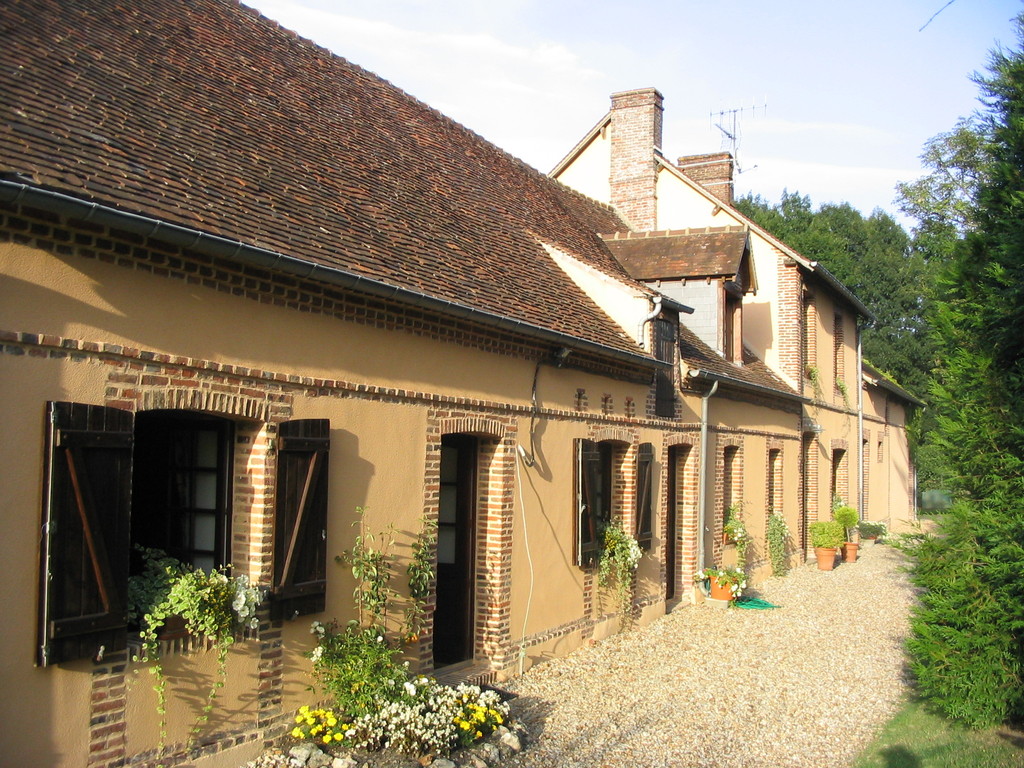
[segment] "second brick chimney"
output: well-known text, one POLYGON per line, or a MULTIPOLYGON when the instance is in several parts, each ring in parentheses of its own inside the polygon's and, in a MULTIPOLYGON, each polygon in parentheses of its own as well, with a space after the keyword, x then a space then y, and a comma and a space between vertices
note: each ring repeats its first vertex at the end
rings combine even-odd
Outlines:
POLYGON ((715 153, 680 157, 677 164, 678 168, 690 178, 700 184, 719 199, 729 204, 733 204, 733 175, 734 161, 731 153, 726 152, 715 153))
POLYGON ((611 203, 635 229, 644 231, 657 229, 657 203, 656 192, 657 170, 654 153, 660 152, 662 141, 663 95, 653 87, 616 93, 611 96, 611 203))

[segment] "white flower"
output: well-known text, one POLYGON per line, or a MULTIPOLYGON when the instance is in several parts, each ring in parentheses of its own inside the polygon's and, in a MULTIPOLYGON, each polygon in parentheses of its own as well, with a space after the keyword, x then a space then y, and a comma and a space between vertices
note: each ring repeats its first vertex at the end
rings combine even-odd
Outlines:
POLYGON ((406 681, 403 686, 406 692, 410 696, 415 696, 417 689, 413 683, 406 681))

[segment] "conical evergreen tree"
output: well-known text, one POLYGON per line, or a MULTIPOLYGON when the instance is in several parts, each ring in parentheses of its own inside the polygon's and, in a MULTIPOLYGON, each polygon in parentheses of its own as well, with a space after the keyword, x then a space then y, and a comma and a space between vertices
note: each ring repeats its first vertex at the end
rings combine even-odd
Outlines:
MULTIPOLYGON (((945 518, 938 534, 913 547, 915 583, 924 588, 909 647, 920 691, 952 717, 980 727, 1024 719, 1024 57, 1019 49, 993 53, 989 76, 978 78, 990 123, 990 174, 976 192, 976 227, 962 240, 943 278, 933 320, 939 352, 939 366, 932 399, 937 415, 939 445, 943 447, 959 502, 945 518)), ((1018 36, 1024 42, 1024 18, 1017 19, 1018 36)))

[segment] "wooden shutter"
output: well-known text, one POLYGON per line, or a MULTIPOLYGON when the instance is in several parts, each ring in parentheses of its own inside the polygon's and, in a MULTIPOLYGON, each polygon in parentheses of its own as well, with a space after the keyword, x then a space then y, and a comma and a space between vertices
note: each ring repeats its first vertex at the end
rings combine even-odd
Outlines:
POLYGON ((600 513, 598 506, 601 461, 599 446, 596 442, 578 438, 575 442, 576 466, 575 494, 576 498, 576 564, 582 566, 594 562, 598 556, 601 543, 599 538, 598 519, 600 513))
POLYGON ((36 661, 40 666, 83 658, 103 659, 103 654, 126 648, 126 598, 129 558, 133 414, 124 410, 64 402, 50 402, 47 406, 46 461, 44 472, 44 502, 41 539, 38 640, 36 661))
POLYGON ((641 546, 646 549, 650 548, 653 536, 653 507, 652 486, 654 453, 653 444, 645 443, 639 446, 637 458, 636 523, 635 537, 641 546))
MULTIPOLYGON (((676 330, 678 319, 657 318, 653 323, 654 337, 654 348, 656 360, 675 364, 676 330)), ((672 418, 675 413, 675 394, 674 369, 659 369, 655 373, 655 414, 660 417, 672 418)))
POLYGON ((328 479, 330 432, 330 421, 325 419, 308 419, 284 422, 279 427, 275 530, 275 571, 272 595, 272 616, 275 620, 324 611, 326 594, 328 479))

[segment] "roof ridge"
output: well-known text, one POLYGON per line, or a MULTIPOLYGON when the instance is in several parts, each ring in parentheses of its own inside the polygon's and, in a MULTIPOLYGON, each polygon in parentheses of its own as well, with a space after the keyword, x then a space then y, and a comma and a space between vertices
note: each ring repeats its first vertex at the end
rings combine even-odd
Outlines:
POLYGON ((609 233, 598 233, 603 240, 641 239, 649 239, 663 237, 672 237, 717 234, 742 234, 750 231, 747 225, 724 225, 721 226, 689 227, 681 229, 649 230, 638 231, 632 230, 609 233))

